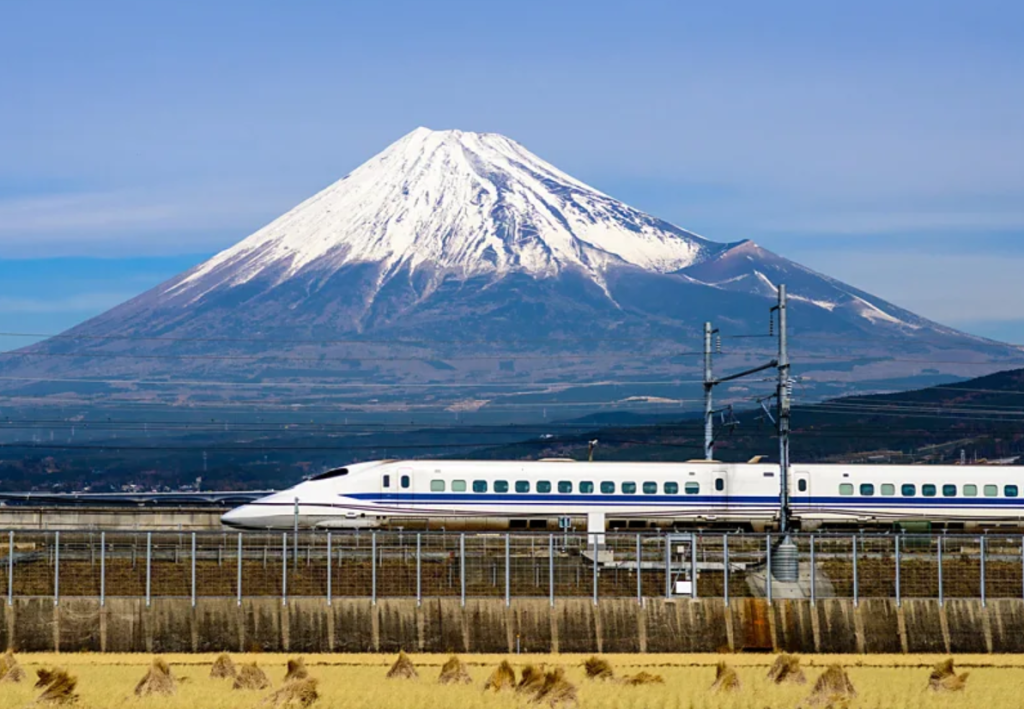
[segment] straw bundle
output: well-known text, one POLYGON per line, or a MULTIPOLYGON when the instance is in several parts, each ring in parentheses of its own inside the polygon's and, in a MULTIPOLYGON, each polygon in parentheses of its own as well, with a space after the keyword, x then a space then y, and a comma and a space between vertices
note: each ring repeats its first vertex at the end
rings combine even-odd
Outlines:
POLYGON ((584 666, 588 679, 601 680, 613 679, 614 673, 612 666, 607 660, 592 656, 584 662, 584 666))
POLYGON ((231 658, 225 653, 223 653, 216 658, 211 668, 210 675, 211 678, 235 678, 237 674, 237 670, 231 658))
POLYGON ((176 684, 168 665, 162 658, 156 657, 153 661, 147 673, 137 684, 134 691, 135 695, 139 697, 154 695, 170 696, 176 692, 176 684))
POLYGON ((719 662, 716 669, 716 679, 709 691, 716 693, 725 693, 739 691, 742 687, 736 671, 724 662, 719 662))
POLYGON ((788 683, 797 684, 805 684, 807 680, 800 666, 800 659, 797 655, 781 654, 776 659, 767 676, 768 679, 776 684, 784 684, 788 683))
POLYGON ((472 679, 464 663, 456 656, 452 654, 442 667, 438 680, 440 684, 472 684, 472 679))
POLYGON ((507 689, 514 689, 516 685, 516 676, 514 670, 507 660, 503 660, 489 677, 485 685, 485 690, 501 691, 507 689))
POLYGON ((418 673, 412 662, 404 652, 400 652, 398 657, 386 675, 387 679, 414 679, 418 678, 418 673))
POLYGON ((265 673, 258 666, 256 662, 249 664, 244 664, 239 667, 233 685, 233 689, 238 690, 259 690, 269 688, 271 684, 265 673))
POLYGON ((12 650, 8 650, 3 656, 0 656, 0 682, 11 683, 21 683, 26 677, 26 673, 20 665, 14 655, 12 650))
POLYGON ((292 680, 263 700, 260 705, 279 709, 287 707, 289 708, 304 709, 316 702, 319 697, 317 689, 317 679, 309 677, 305 677, 300 679, 292 680))
POLYGON ((309 674, 304 664, 304 659, 301 657, 287 660, 287 671, 284 679, 285 683, 297 680, 302 680, 308 678, 309 674))

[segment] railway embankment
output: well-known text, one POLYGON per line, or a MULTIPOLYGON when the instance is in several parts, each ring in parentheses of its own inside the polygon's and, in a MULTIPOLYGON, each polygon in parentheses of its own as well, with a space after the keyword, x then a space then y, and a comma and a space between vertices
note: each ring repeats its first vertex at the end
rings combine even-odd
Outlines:
POLYGON ((393 652, 399 650, 430 652, 652 652, 953 653, 1012 653, 1024 651, 1024 600, 930 600, 848 599, 796 600, 736 599, 727 605, 723 599, 645 599, 643 605, 628 599, 607 599, 595 605, 590 598, 536 599, 468 599, 463 607, 459 599, 381 599, 375 604, 369 599, 335 598, 330 605, 322 599, 218 598, 153 598, 148 605, 142 598, 66 598, 55 605, 51 597, 20 597, 0 606, 0 645, 21 651, 172 652, 251 651, 324 652, 393 652))

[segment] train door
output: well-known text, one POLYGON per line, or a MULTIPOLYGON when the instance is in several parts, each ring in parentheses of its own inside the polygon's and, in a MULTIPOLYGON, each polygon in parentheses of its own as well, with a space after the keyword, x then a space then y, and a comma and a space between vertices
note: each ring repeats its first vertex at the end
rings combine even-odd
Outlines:
POLYGON ((794 479, 790 493, 791 499, 804 503, 808 502, 811 495, 811 481, 809 473, 805 471, 796 471, 793 477, 794 479))
POLYGON ((719 470, 714 470, 711 475, 709 496, 710 494, 714 501, 712 507, 724 514, 728 512, 729 508, 729 491, 727 485, 727 471, 723 469, 719 470))
POLYGON ((414 492, 414 472, 412 468, 406 467, 398 469, 398 492, 402 501, 411 505, 415 501, 414 492))

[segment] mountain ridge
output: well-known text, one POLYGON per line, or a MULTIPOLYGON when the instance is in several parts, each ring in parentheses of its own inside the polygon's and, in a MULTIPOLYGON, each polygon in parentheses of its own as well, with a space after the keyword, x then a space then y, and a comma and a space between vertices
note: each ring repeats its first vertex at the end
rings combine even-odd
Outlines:
MULTIPOLYGON (((216 395, 197 386, 173 393, 174 379, 215 379, 282 386, 280 400, 315 401, 311 382, 333 381, 329 391, 352 387, 340 400, 358 407, 370 401, 398 406, 518 405, 506 389, 589 386, 596 380, 669 382, 659 389, 644 385, 633 391, 684 403, 691 395, 673 380, 687 383, 698 370, 672 353, 685 341, 698 350, 705 319, 732 334, 763 332, 780 283, 788 284, 796 366, 815 370, 822 396, 856 390, 857 382, 905 379, 934 371, 967 376, 1001 368, 1022 354, 1016 348, 958 332, 776 254, 748 240, 721 244, 637 210, 565 173, 502 135, 418 128, 242 241, 169 281, 69 330, 63 337, 36 344, 0 361, 0 373, 19 384, 2 384, 7 393, 79 391, 56 382, 71 376, 103 378, 118 396, 143 396, 178 402, 231 398, 229 388, 216 395), (155 393, 157 384, 133 385, 130 379, 167 380, 166 392, 155 393), (282 356, 311 364, 281 366, 282 356), (307 391, 300 395, 282 388, 288 383, 307 391), (663 342, 653 351, 644 343, 663 342)), ((724 368, 761 357, 755 341, 735 341, 720 361, 724 368)))

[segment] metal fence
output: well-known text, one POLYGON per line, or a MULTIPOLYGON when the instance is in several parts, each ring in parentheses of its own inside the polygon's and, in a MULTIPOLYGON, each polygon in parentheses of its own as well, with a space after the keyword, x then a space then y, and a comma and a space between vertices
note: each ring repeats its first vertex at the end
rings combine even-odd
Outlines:
POLYGON ((1 590, 9 605, 18 597, 51 597, 56 605, 64 597, 113 597, 160 598, 225 598, 274 597, 286 602, 291 597, 352 598, 475 598, 538 598, 589 597, 596 603, 605 598, 691 597, 732 599, 745 597, 866 598, 935 598, 941 601, 954 598, 1024 598, 1024 537, 1003 535, 805 534, 791 536, 798 549, 798 582, 781 582, 768 573, 772 552, 782 537, 768 534, 657 533, 608 533, 600 536, 575 533, 464 533, 387 531, 278 533, 188 532, 13 531, 0 533, 1 590))

